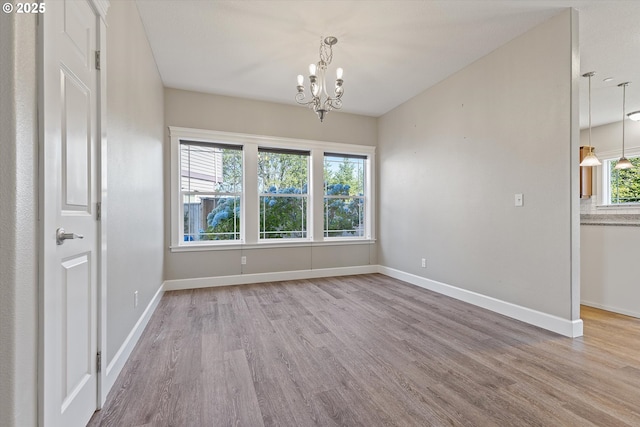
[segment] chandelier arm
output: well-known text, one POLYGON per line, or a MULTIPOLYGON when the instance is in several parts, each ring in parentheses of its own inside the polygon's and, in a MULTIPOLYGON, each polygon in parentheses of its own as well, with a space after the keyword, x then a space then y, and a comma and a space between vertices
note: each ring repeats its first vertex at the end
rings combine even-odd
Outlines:
POLYGON ((314 98, 309 101, 305 101, 300 97, 296 97, 296 102, 301 105, 306 106, 309 108, 316 110, 319 108, 319 104, 317 98, 314 98))
POLYGON ((304 97, 305 96, 296 96, 296 102, 301 105, 305 106, 316 111, 319 109, 319 102, 318 98, 313 98, 309 101, 305 102, 304 97))
POLYGON ((328 98, 326 102, 326 104, 330 107, 329 110, 334 109, 341 109, 342 107, 342 103, 341 99, 337 98, 328 98))
POLYGON ((298 104, 299 104, 305 105, 313 101, 306 101, 306 97, 304 93, 305 92, 299 92, 295 95, 295 99, 298 104))

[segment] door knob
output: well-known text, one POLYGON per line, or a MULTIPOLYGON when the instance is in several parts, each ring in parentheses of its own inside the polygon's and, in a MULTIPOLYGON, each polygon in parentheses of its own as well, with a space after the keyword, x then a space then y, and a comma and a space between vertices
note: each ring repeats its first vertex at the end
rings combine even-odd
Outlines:
POLYGON ((64 228, 58 228, 56 232, 56 241, 58 245, 62 245, 66 239, 83 239, 84 237, 85 236, 73 233, 65 232, 64 228))

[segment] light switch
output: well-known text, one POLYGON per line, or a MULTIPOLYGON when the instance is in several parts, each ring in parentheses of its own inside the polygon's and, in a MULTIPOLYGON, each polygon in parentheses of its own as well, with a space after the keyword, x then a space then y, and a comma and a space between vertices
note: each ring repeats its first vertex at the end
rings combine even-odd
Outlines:
POLYGON ((518 207, 522 207, 524 203, 523 202, 523 194, 519 193, 517 194, 515 194, 515 206, 518 207))

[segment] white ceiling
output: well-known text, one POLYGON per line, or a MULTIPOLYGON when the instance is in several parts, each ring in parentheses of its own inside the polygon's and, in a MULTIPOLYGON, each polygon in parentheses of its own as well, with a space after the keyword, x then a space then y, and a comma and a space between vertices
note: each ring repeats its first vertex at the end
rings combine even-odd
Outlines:
MULTIPOLYGON (((329 71, 332 76, 338 66, 344 69, 344 111, 373 116, 380 116, 474 61, 568 7, 579 9, 581 64, 581 73, 595 70, 598 74, 592 79, 592 120, 594 126, 619 120, 622 115, 622 90, 616 86, 619 82, 638 80, 627 88, 627 111, 640 110, 640 1, 585 0, 467 0, 424 1, 412 0, 287 1, 265 0, 201 1, 179 0, 136 0, 163 82, 168 87, 291 104, 295 105, 296 75, 308 75, 308 64, 317 62, 321 36, 333 35, 339 39, 329 71), (614 77, 611 82, 603 82, 604 77, 614 77)), ((587 125, 587 79, 581 79, 581 127, 587 125)))

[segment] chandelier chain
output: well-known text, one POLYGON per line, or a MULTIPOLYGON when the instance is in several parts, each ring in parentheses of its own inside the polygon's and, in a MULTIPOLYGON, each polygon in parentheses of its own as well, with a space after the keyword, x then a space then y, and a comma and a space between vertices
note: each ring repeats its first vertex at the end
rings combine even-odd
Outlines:
POLYGON ((328 66, 332 61, 333 54, 332 50, 332 46, 328 44, 321 40, 321 42, 319 50, 320 64, 325 64, 325 66, 328 66))

